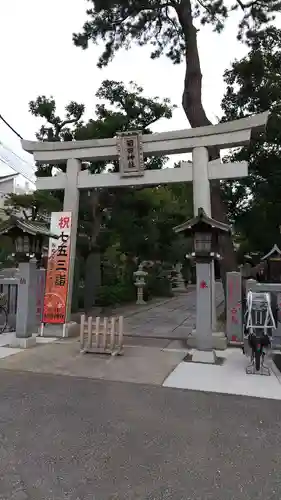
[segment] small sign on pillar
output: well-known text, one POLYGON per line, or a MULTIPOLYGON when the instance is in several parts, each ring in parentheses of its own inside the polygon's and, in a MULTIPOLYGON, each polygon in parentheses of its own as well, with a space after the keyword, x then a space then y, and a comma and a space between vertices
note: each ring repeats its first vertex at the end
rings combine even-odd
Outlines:
POLYGON ((200 283, 200 289, 207 289, 208 287, 208 286, 205 280, 202 280, 200 283))
POLYGON ((117 135, 117 147, 119 158, 119 170, 121 177, 129 177, 140 176, 144 175, 143 147, 142 146, 142 131, 131 131, 133 132, 119 133, 117 135))
POLYGON ((226 328, 228 340, 231 342, 243 342, 243 321, 242 298, 242 278, 241 273, 234 271, 227 273, 227 283, 226 306, 226 328))

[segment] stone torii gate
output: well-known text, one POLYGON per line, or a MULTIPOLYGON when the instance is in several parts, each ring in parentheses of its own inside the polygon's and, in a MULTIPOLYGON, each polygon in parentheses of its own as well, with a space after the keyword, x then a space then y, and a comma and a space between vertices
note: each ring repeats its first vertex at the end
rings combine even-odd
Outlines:
MULTIPOLYGON (((210 188, 210 179, 232 179, 247 176, 248 172, 247 162, 240 162, 222 164, 220 160, 208 161, 208 148, 215 146, 220 149, 224 149, 242 146, 248 144, 253 133, 261 131, 265 127, 268 117, 267 112, 242 119, 215 125, 176 131, 143 135, 139 132, 121 134, 114 138, 107 139, 66 142, 41 142, 22 140, 22 148, 33 155, 36 162, 44 164, 67 164, 66 173, 60 173, 55 176, 38 178, 36 184, 37 190, 64 190, 64 211, 72 211, 71 241, 67 320, 70 320, 71 302, 74 272, 79 201, 79 191, 83 189, 165 184, 181 182, 193 182, 193 194, 194 214, 198 214, 198 208, 203 208, 206 214, 211 216, 210 188), (168 168, 160 170, 143 170, 143 157, 185 153, 192 153, 192 162, 181 162, 180 168, 168 168), (113 173, 91 174, 86 170, 81 171, 81 161, 109 161, 120 160, 120 173, 113 173), (137 161, 133 166, 132 157, 137 161)), ((215 327, 215 309, 212 326, 215 327)))

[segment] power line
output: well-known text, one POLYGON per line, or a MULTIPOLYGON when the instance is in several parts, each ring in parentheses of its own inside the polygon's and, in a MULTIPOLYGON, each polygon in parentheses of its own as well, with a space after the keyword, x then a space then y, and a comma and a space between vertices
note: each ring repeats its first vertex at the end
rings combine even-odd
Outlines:
POLYGON ((36 170, 36 169, 35 165, 34 165, 23 158, 17 154, 5 144, 0 140, 0 146, 1 146, 5 149, 11 153, 18 159, 22 162, 27 164, 28 166, 34 170, 36 170))
MULTIPOLYGON (((4 152, 0 150, 0 160, 15 171, 16 172, 23 176, 32 182, 30 178, 30 174, 24 169, 19 165, 15 165, 5 154, 2 154, 6 152, 4 152)), ((32 173, 33 175, 33 172, 32 173)))
POLYGON ((1 153, 0 155, 0 162, 2 162, 17 173, 21 175, 31 183, 34 184, 36 183, 24 172, 20 169, 18 169, 13 165, 12 165, 2 157, 1 153))
POLYGON ((24 171, 24 176, 29 177, 27 176, 34 175, 34 172, 32 165, 25 162, 19 157, 13 151, 6 148, 0 140, 0 157, 12 168, 22 174, 24 171), (26 163, 31 171, 31 172, 27 171, 25 167, 25 163, 26 163), (16 163, 14 160, 13 155, 16 159, 16 163))
POLYGON ((32 169, 31 165, 28 165, 29 168, 27 169, 21 160, 16 159, 16 163, 14 160, 11 154, 9 154, 6 150, 2 148, 0 143, 0 158, 1 158, 7 163, 15 170, 22 174, 23 172, 25 177, 26 176, 32 176, 35 174, 35 170, 32 169))
MULTIPOLYGON (((1 161, 13 170, 21 175, 33 184, 35 184, 34 182, 25 171, 24 172, 20 166, 15 166, 13 162, 11 165, 11 159, 6 156, 5 151, 1 151, 1 146, 3 150, 4 148, 5 149, 19 160, 19 161, 24 163, 29 166, 32 170, 32 174, 34 174, 35 168, 33 165, 18 155, 13 151, 2 143, 2 141, 0 141, 0 161, 1 161), (4 159, 3 156, 3 152, 4 154, 4 159)), ((0 120, 2 120, 5 125, 11 130, 22 140, 23 140, 23 138, 7 121, 0 113, 0 120)))
POLYGON ((0 119, 7 125, 9 129, 13 131, 22 141, 23 139, 23 137, 8 123, 0 113, 0 119))

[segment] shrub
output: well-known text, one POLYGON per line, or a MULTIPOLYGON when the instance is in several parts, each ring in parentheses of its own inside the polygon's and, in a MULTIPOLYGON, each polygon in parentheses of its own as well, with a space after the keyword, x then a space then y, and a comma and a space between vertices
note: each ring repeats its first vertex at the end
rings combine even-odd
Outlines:
POLYGON ((135 300, 136 295, 136 291, 134 286, 130 284, 126 283, 117 283, 110 285, 102 285, 99 289, 96 299, 96 305, 103 307, 111 306, 128 302, 135 300))
POLYGON ((169 297, 173 296, 171 286, 171 282, 169 276, 169 271, 163 269, 161 265, 156 264, 152 267, 150 267, 148 276, 147 277, 147 285, 145 289, 145 295, 147 295, 147 300, 153 296, 164 297, 169 297))

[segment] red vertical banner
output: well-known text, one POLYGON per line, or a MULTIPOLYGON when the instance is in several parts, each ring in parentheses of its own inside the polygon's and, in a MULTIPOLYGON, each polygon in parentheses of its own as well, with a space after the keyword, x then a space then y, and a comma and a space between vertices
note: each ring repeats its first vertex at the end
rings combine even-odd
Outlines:
POLYGON ((66 312, 68 293, 69 271, 70 247, 71 221, 71 212, 53 212, 51 218, 51 225, 50 230, 52 234, 57 236, 57 238, 50 238, 49 245, 46 281, 44 300, 43 316, 42 323, 64 324, 66 319, 66 312))

